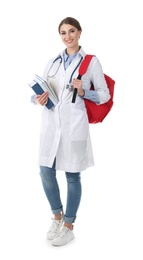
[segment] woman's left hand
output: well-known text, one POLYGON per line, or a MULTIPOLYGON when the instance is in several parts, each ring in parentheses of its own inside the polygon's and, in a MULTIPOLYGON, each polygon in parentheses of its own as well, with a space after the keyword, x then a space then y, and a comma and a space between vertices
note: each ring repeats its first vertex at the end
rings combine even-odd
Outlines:
POLYGON ((78 79, 73 79, 73 87, 76 88, 77 88, 78 94, 80 96, 84 96, 84 90, 82 88, 82 81, 78 79))

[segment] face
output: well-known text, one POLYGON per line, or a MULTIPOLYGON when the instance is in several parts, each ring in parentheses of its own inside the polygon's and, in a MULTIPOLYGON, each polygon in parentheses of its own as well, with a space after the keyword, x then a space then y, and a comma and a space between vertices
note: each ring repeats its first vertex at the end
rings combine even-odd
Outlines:
POLYGON ((81 32, 82 31, 77 31, 79 30, 75 27, 69 24, 63 24, 60 28, 60 35, 62 40, 65 45, 66 45, 67 49, 70 48, 77 48, 79 39, 81 32))

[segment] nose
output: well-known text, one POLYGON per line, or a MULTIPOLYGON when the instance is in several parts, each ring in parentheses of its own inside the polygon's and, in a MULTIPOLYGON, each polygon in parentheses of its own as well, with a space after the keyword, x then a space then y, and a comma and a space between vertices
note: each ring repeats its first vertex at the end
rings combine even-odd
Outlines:
POLYGON ((66 39, 70 39, 70 32, 67 32, 66 37, 66 39))

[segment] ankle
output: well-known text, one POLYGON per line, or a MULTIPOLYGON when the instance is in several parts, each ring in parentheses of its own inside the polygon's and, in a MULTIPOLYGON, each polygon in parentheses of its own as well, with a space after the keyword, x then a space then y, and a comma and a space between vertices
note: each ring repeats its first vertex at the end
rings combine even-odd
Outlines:
POLYGON ((54 217, 55 220, 61 220, 62 216, 62 213, 57 213, 59 214, 55 214, 54 217))
POLYGON ((73 224, 71 223, 66 223, 65 221, 64 226, 70 229, 71 230, 73 230, 73 224))

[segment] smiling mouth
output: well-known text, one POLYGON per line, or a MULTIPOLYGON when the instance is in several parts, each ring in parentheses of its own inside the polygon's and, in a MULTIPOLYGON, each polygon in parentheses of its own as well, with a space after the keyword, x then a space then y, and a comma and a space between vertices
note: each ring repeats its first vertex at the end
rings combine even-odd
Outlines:
POLYGON ((68 41, 65 42, 69 44, 73 42, 73 40, 72 40, 68 41))

